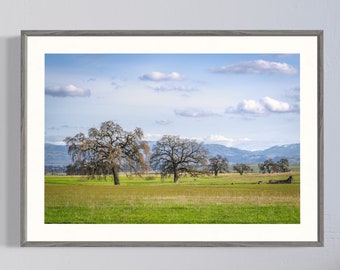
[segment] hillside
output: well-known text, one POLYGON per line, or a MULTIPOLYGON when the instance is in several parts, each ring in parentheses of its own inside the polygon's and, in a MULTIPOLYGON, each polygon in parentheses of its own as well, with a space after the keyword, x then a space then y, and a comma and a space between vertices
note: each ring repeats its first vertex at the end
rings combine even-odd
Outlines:
POLYGON ((242 150, 237 148, 227 147, 222 145, 216 144, 207 144, 205 145, 209 152, 210 156, 214 156, 218 154, 228 158, 230 163, 257 163, 262 162, 270 158, 276 161, 280 160, 282 158, 287 158, 291 164, 298 164, 300 161, 300 144, 294 144, 278 146, 274 146, 265 150, 253 151, 242 150))
MULTIPOLYGON (((282 158, 287 158, 291 164, 298 164, 300 161, 300 144, 293 144, 277 146, 272 147, 264 150, 256 151, 249 151, 217 144, 205 144, 205 146, 209 152, 209 156, 221 155, 222 156, 227 157, 230 163, 257 163, 262 162, 270 158, 276 161, 282 158)), ((61 145, 45 144, 45 166, 65 166, 71 163, 71 159, 67 152, 66 146, 61 145)), ((150 146, 154 146, 155 142, 150 142, 150 146)))
POLYGON ((69 156, 67 151, 67 147, 63 145, 45 144, 45 166, 66 166, 72 163, 71 157, 69 156))

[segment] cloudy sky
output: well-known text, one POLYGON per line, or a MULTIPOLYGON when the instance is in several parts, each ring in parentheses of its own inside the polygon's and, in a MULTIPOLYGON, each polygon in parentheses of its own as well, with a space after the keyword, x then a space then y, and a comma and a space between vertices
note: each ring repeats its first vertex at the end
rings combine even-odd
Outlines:
POLYGON ((45 142, 59 145, 66 136, 72 136, 79 132, 86 132, 91 127, 99 127, 103 121, 112 120, 120 125, 126 130, 132 130, 136 127, 142 128, 146 140, 158 140, 163 135, 168 134, 195 139, 209 143, 216 143, 248 150, 258 150, 273 146, 300 142, 299 127, 300 66, 299 55, 285 54, 46 54, 45 59, 45 142))

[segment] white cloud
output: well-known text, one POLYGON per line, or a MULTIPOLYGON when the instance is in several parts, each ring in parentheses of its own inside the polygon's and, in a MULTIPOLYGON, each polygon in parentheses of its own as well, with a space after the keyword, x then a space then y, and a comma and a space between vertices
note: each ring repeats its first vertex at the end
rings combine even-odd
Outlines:
POLYGON ((71 84, 70 85, 64 86, 60 86, 46 87, 45 90, 45 94, 48 95, 55 97, 88 97, 91 95, 91 91, 89 89, 85 89, 79 88, 71 84))
POLYGON ((190 87, 184 86, 165 85, 160 85, 162 86, 153 87, 153 88, 155 91, 164 92, 172 91, 185 92, 190 92, 197 91, 198 89, 190 87))
POLYGON ((246 142, 253 141, 249 138, 245 137, 243 138, 239 138, 239 140, 243 142, 246 142))
POLYGON ((286 112, 290 112, 294 111, 294 107, 289 104, 286 102, 281 101, 268 97, 264 97, 263 99, 262 97, 262 102, 266 109, 271 112, 276 112, 281 113, 286 112))
MULTIPOLYGON (((207 144, 218 144, 223 145, 229 147, 247 148, 247 146, 252 144, 255 142, 251 139, 246 137, 228 137, 224 135, 220 134, 212 134, 210 135, 205 137, 191 136, 181 136, 181 138, 193 140, 195 140, 198 142, 203 142, 207 144)), ((165 134, 153 133, 146 133, 143 138, 147 141, 157 141, 161 139, 164 135, 165 134)))
POLYGON ((192 118, 204 117, 216 115, 215 113, 196 108, 192 108, 188 109, 177 109, 174 111, 176 115, 177 115, 185 117, 194 117, 192 118))
POLYGON ((204 137, 204 141, 207 143, 211 143, 220 144, 224 145, 228 147, 236 147, 243 146, 246 144, 247 144, 253 140, 250 139, 245 137, 237 138, 228 137, 224 135, 218 134, 212 134, 205 138, 204 137))
POLYGON ((144 135, 144 139, 148 141, 156 141, 161 139, 164 134, 154 133, 145 133, 144 135))
POLYGON ((292 105, 286 102, 274 99, 267 96, 263 98, 259 101, 245 99, 236 106, 226 108, 225 113, 243 114, 258 115, 256 116, 263 115, 270 113, 284 113, 295 112, 299 111, 298 105, 292 105))
POLYGON ((155 123, 159 125, 168 125, 172 123, 172 121, 168 120, 156 120, 155 123))
POLYGON ((183 76, 177 72, 172 72, 168 74, 162 73, 163 72, 153 71, 155 72, 148 73, 143 75, 139 77, 141 80, 156 81, 161 81, 178 80, 182 80, 183 78, 183 76))
POLYGON ((66 143, 63 141, 58 141, 54 142, 49 142, 52 144, 56 145, 60 145, 64 146, 65 145, 66 147, 66 143))
POLYGON ((208 141, 211 142, 222 142, 226 143, 231 144, 235 141, 233 138, 226 137, 223 135, 217 134, 213 134, 209 136, 205 139, 208 141))
POLYGON ((214 68, 211 69, 212 72, 219 73, 229 73, 252 74, 260 74, 271 73, 286 74, 290 75, 298 73, 297 72, 297 70, 293 66, 286 63, 275 62, 271 62, 263 60, 256 60, 254 61, 246 61, 238 63, 233 65, 225 66, 214 68))
POLYGON ((230 107, 226 108, 225 113, 246 113, 258 115, 263 114, 266 112, 265 108, 262 104, 255 100, 245 99, 243 101, 239 103, 236 107, 230 107))

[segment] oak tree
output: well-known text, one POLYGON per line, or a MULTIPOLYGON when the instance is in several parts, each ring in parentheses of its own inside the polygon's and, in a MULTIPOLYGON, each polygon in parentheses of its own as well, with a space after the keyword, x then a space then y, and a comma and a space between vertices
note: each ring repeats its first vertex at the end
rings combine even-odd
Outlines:
POLYGON ((272 173, 283 172, 287 172, 290 170, 289 167, 289 163, 288 159, 284 158, 283 158, 276 162, 275 162, 271 159, 266 160, 262 163, 259 163, 258 166, 260 172, 263 173, 272 173))
POLYGON ((209 169, 215 174, 213 175, 217 176, 219 172, 220 173, 226 172, 228 169, 228 162, 227 158, 220 155, 217 155, 214 157, 209 158, 209 169))
POLYGON ((251 170, 251 169, 248 165, 241 163, 237 163, 239 164, 235 164, 233 167, 233 169, 237 172, 241 174, 239 175, 243 175, 243 173, 251 170))
POLYGON ((82 167, 93 173, 103 170, 103 168, 107 168, 111 171, 115 185, 120 185, 119 175, 120 169, 128 170, 135 173, 139 173, 147 171, 148 167, 146 160, 149 154, 149 148, 147 143, 142 140, 143 136, 142 129, 138 128, 131 132, 123 130, 121 126, 111 121, 107 121, 102 123, 99 129, 95 128, 90 128, 86 137, 83 133, 79 133, 72 137, 65 138, 64 141, 68 148, 68 152, 72 157, 74 165, 81 164, 82 167))
POLYGON ((191 174, 197 172, 199 168, 207 164, 207 155, 208 151, 204 147, 203 143, 199 143, 194 140, 180 138, 179 136, 164 135, 156 144, 153 148, 152 154, 150 160, 151 166, 162 173, 162 175, 173 174, 174 179, 174 183, 178 183, 180 175, 183 173, 187 173, 191 174))

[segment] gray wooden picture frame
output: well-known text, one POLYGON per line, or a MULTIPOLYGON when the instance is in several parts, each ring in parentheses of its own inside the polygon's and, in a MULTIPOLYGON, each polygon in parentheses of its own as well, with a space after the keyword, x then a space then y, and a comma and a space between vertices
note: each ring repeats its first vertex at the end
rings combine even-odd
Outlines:
POLYGON ((220 30, 216 31, 210 30, 168 30, 164 31, 154 30, 140 31, 110 30, 97 31, 93 30, 75 31, 22 30, 21 35, 21 137, 21 242, 21 246, 26 247, 32 247, 36 246, 45 247, 54 247, 58 246, 65 247, 70 246, 93 247, 201 247, 262 247, 266 246, 271 247, 303 247, 308 246, 313 247, 318 247, 323 246, 324 240, 324 200, 323 196, 324 192, 324 186, 323 173, 324 171, 323 158, 324 147, 323 142, 323 69, 323 30, 244 30, 228 31, 220 30), (244 241, 240 242, 226 241, 191 241, 187 242, 177 241, 147 241, 143 242, 137 241, 74 241, 70 242, 58 241, 33 241, 27 239, 27 188, 28 184, 27 179, 27 145, 26 145, 27 133, 27 39, 31 37, 40 37, 38 36, 53 37, 71 37, 92 36, 96 37, 105 36, 193 36, 248 36, 252 37, 261 36, 310 36, 317 37, 317 60, 318 64, 317 73, 317 86, 318 90, 317 113, 318 117, 317 122, 317 141, 318 159, 317 177, 318 192, 317 196, 318 206, 318 224, 317 241, 306 242, 296 241, 287 242, 269 241, 262 242, 244 241))

